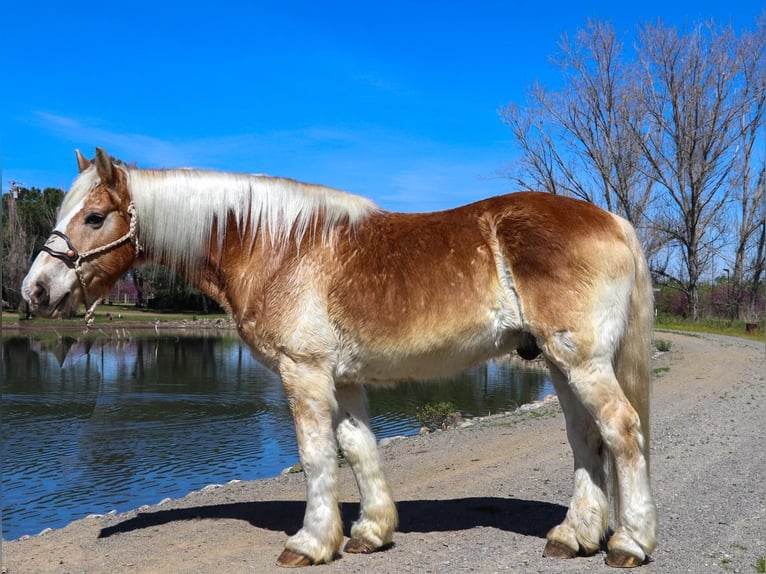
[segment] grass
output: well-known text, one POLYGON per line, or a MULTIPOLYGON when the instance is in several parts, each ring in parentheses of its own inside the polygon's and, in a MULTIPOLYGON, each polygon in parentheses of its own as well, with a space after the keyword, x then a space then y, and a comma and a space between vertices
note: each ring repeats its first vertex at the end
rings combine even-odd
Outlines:
POLYGON ((760 574, 766 574, 766 557, 759 557, 756 563, 756 572, 760 574))
POLYGON ((745 322, 720 319, 704 319, 696 321, 687 320, 680 317, 668 315, 660 315, 655 322, 655 328, 664 330, 683 331, 734 336, 759 341, 764 341, 764 325, 762 321, 757 324, 757 328, 751 333, 746 332, 745 322))
MULTIPOLYGON (((201 318, 206 320, 227 319, 229 315, 223 314, 214 314, 202 315, 196 312, 170 312, 152 309, 139 309, 132 305, 102 305, 97 306, 95 318, 95 325, 103 325, 118 326, 120 321, 145 322, 150 326, 157 322, 195 321, 201 318), (113 317, 110 321, 108 314, 113 317)), ((61 328, 83 328, 83 313, 71 319, 46 319, 37 317, 27 320, 22 320, 19 314, 15 312, 3 312, 2 317, 3 324, 22 324, 29 328, 34 328, 35 326, 61 328)))
MULTIPOLYGON (((674 315, 660 314, 655 322, 655 329, 662 330, 681 331, 728 335, 762 341, 764 340, 764 325, 763 321, 757 323, 756 331, 747 334, 744 321, 734 321, 722 319, 704 319, 696 321, 687 320, 674 315)), ((132 305, 108 305, 102 304, 96 308, 96 323, 110 323, 107 314, 121 315, 122 320, 154 322, 158 321, 163 322, 204 319, 211 320, 228 318, 226 314, 215 314, 201 315, 197 312, 176 312, 152 309, 139 309, 132 305)), ((42 325, 62 325, 68 323, 78 327, 84 315, 84 309, 81 308, 82 313, 76 317, 69 320, 33 318, 30 322, 42 325)), ((2 316, 2 322, 12 324, 19 322, 20 316, 18 312, 3 311, 2 316)), ((670 350, 661 348, 664 340, 658 339, 654 342, 659 351, 670 350)))
POLYGON ((520 423, 535 419, 555 417, 560 412, 558 408, 554 408, 545 406, 538 409, 527 410, 523 411, 512 411, 510 417, 503 417, 491 422, 492 426, 505 427, 512 427, 520 423))

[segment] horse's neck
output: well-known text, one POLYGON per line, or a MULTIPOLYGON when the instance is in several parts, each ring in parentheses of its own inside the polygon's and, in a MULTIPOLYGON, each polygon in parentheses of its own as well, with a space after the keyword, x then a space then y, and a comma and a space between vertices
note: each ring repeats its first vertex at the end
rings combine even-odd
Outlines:
POLYGON ((280 179, 224 173, 180 170, 158 171, 136 170, 130 177, 137 205, 143 212, 139 218, 140 235, 146 246, 148 257, 184 276, 196 286, 217 299, 237 297, 242 285, 258 290, 258 282, 285 259, 331 241, 336 234, 346 232, 378 209, 370 200, 339 191, 280 179))
POLYGON ((250 225, 242 229, 229 213, 229 221, 223 236, 219 241, 217 221, 213 223, 206 248, 199 250, 192 258, 182 256, 175 252, 170 252, 151 243, 143 246, 142 262, 160 265, 183 277, 189 284, 217 301, 232 315, 238 307, 237 303, 246 298, 257 298, 267 286, 268 278, 284 261, 286 257, 294 257, 295 244, 274 245, 269 235, 256 230, 254 235, 250 225))
POLYGON ((216 188, 216 182, 209 175, 183 170, 156 171, 152 170, 135 170, 130 173, 130 185, 138 212, 139 237, 146 250, 145 256, 150 260, 167 267, 181 275, 193 277, 204 268, 211 242, 216 240, 214 227, 219 213, 227 213, 228 207, 223 203, 227 198, 226 189, 217 194, 211 191, 216 188))

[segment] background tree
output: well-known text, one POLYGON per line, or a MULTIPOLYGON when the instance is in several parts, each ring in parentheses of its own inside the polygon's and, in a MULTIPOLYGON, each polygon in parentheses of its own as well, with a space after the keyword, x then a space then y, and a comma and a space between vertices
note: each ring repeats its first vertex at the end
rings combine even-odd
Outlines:
MULTIPOLYGON (((2 291, 3 307, 18 308, 22 302, 20 290, 21 284, 34 256, 50 235, 64 192, 56 188, 27 188, 11 181, 11 190, 2 197, 2 291)), ((152 302, 156 308, 178 310, 194 310, 201 313, 220 312, 220 307, 206 296, 194 289, 182 278, 159 266, 151 266, 147 269, 137 268, 132 270, 130 274, 139 294, 138 306, 146 307, 150 303, 143 299, 145 281, 152 285, 155 297, 152 302)))
POLYGON ((152 298, 144 302, 146 307, 160 310, 185 311, 193 311, 203 314, 224 312, 221 306, 214 300, 194 287, 183 277, 165 267, 152 263, 134 267, 131 273, 137 289, 145 283, 151 284, 152 298))
POLYGON ((31 247, 27 238, 26 231, 19 218, 17 202, 18 190, 15 182, 11 182, 11 188, 9 193, 3 195, 2 212, 2 259, 2 307, 17 308, 21 300, 20 287, 26 265, 31 255, 31 247))
POLYGON ((734 161, 736 167, 732 170, 729 185, 732 191, 731 215, 734 245, 734 262, 732 268, 732 290, 735 295, 731 302, 730 316, 752 321, 758 295, 758 286, 764 276, 764 241, 766 234, 766 223, 764 219, 764 202, 766 198, 766 163, 763 158, 766 145, 766 134, 764 128, 764 116, 766 102, 766 13, 757 20, 755 31, 743 34, 734 55, 742 72, 741 119, 734 161))
POLYGON ((3 274, 3 299, 12 308, 17 308, 21 300, 20 285, 34 255, 44 243, 54 225, 57 211, 63 197, 63 190, 47 187, 44 191, 37 188, 26 188, 12 181, 9 193, 3 195, 2 214, 3 274))
POLYGON ((646 123, 634 126, 641 139, 649 167, 646 174, 657 184, 662 210, 657 223, 676 248, 678 267, 661 273, 688 296, 690 317, 698 318, 699 286, 703 272, 712 266, 711 258, 725 246, 728 208, 733 197, 731 179, 740 165, 738 149, 745 112, 752 100, 743 86, 746 82, 742 61, 737 55, 740 40, 731 28, 719 29, 713 22, 698 26, 689 34, 679 35, 676 29, 659 25, 646 25, 640 33, 639 57, 643 78, 638 96, 648 115, 646 123))
POLYGON ((63 199, 64 193, 61 189, 48 187, 44 189, 19 187, 18 192, 18 198, 17 203, 20 217, 32 244, 32 250, 36 253, 48 238, 55 224, 59 207, 63 199))
POLYGON ((501 117, 510 129, 522 153, 507 175, 523 188, 573 195, 600 205, 629 219, 638 230, 655 277, 684 293, 692 319, 698 318, 699 288, 704 270, 713 269, 715 258, 730 257, 736 283, 748 275, 756 279, 763 276, 758 214, 763 202, 763 105, 765 28, 761 14, 754 32, 737 35, 732 28, 719 28, 712 22, 695 26, 687 35, 660 23, 641 27, 631 54, 627 54, 609 24, 593 20, 572 39, 563 35, 554 63, 561 72, 562 89, 551 92, 536 84, 529 92, 526 106, 510 105, 500 110, 501 117))
POLYGON ((559 51, 553 62, 561 72, 564 87, 559 92, 550 92, 538 84, 529 91, 527 106, 510 105, 500 110, 501 119, 510 127, 522 151, 522 157, 512 168, 508 175, 524 189, 546 190, 553 193, 571 195, 599 205, 628 219, 637 229, 647 252, 650 256, 658 252, 662 244, 662 237, 656 234, 651 224, 652 184, 647 176, 642 147, 632 126, 644 122, 645 109, 636 105, 633 81, 635 71, 623 54, 623 46, 609 23, 593 20, 572 39, 564 34, 559 44, 559 51))

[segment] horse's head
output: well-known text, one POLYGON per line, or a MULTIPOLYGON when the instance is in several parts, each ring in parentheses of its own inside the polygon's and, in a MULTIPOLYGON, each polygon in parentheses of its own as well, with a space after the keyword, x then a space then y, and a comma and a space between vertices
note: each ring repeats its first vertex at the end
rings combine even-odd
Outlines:
POLYGON ((63 201, 54 230, 33 263, 23 282, 22 294, 35 314, 52 317, 73 315, 81 302, 90 307, 109 292, 116 281, 131 267, 139 252, 137 237, 136 218, 127 181, 127 173, 123 167, 116 165, 105 151, 97 147, 95 160, 91 162, 77 152, 79 175, 63 201))

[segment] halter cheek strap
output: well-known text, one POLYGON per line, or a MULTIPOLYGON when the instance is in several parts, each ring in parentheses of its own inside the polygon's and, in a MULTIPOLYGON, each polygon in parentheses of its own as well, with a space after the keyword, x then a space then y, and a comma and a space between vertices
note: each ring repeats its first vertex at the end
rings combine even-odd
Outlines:
MULTIPOLYGON (((105 245, 79 253, 67 235, 57 230, 52 231, 51 237, 41 249, 50 255, 61 260, 69 267, 75 270, 85 301, 87 301, 87 292, 82 267, 82 263, 109 251, 128 241, 132 244, 137 254, 142 251, 142 247, 138 240, 137 233, 138 222, 134 203, 132 201, 127 208, 127 213, 130 218, 129 228, 128 232, 119 238, 105 245), (55 250, 47 245, 54 236, 64 241, 67 247, 66 251, 55 250)), ((102 298, 98 296, 87 310, 85 316, 86 332, 94 321, 95 309, 102 298)))

